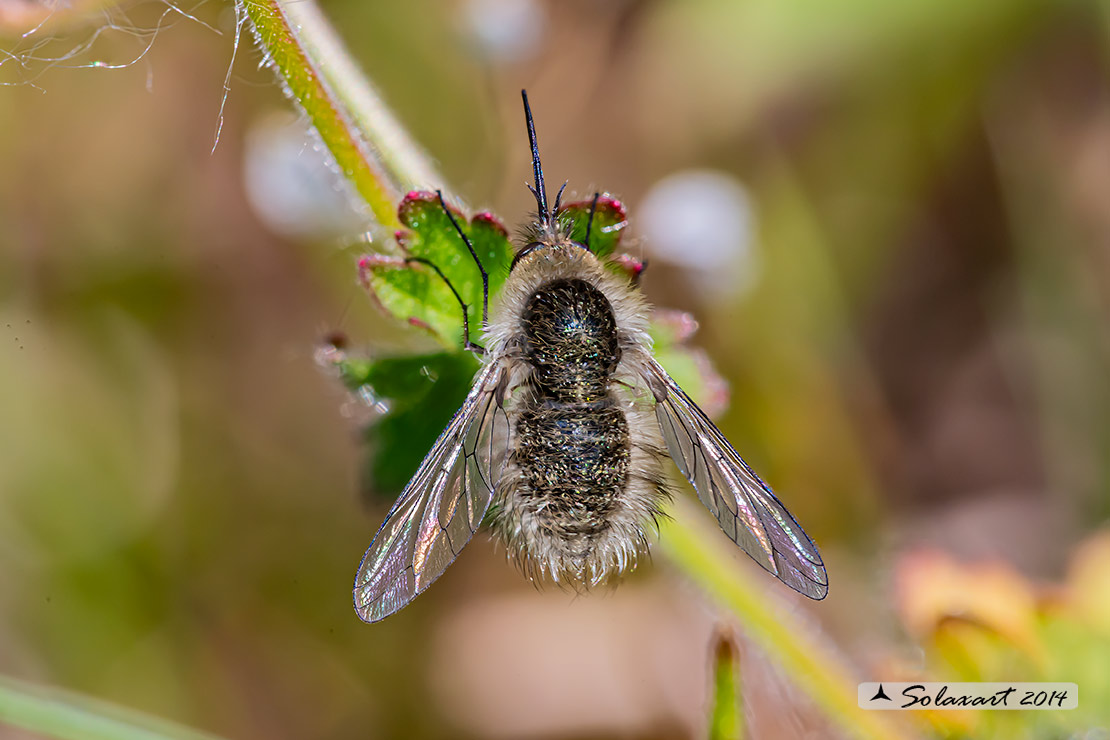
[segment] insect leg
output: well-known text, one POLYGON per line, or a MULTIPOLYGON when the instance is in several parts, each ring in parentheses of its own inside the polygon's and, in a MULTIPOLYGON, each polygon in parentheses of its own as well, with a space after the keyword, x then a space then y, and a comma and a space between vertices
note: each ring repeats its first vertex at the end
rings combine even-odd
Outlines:
POLYGON ((454 216, 446 204, 441 190, 436 191, 442 208, 466 246, 477 266, 481 275, 483 286, 483 302, 482 323, 484 328, 488 323, 488 296, 489 292, 488 279, 488 274, 477 255, 469 239, 461 228, 454 216))
POLYGON ((599 197, 599 193, 595 192, 593 197, 591 203, 585 236, 585 246, 587 251, 590 251, 590 235, 592 228, 592 223, 594 219, 597 205, 599 197))
POLYGON ((480 355, 485 353, 484 348, 470 341, 469 328, 468 307, 466 303, 462 300, 461 296, 453 285, 440 269, 439 267, 429 260, 419 257, 407 257, 405 260, 406 264, 413 263, 419 263, 427 266, 434 270, 452 292, 459 304, 463 314, 464 348, 469 351, 473 351, 480 355))

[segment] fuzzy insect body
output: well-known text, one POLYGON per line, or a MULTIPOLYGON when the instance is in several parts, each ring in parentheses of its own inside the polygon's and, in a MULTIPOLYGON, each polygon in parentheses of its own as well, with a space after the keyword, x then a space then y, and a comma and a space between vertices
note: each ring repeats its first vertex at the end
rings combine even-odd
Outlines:
MULTIPOLYGON (((465 303, 451 287, 464 313, 464 347, 482 352, 484 361, 468 396, 397 501, 363 558, 354 587, 355 610, 364 621, 377 621, 399 610, 440 576, 485 520, 531 578, 546 578, 578 588, 596 586, 634 566, 671 492, 664 465, 670 456, 728 536, 764 568, 802 594, 819 600, 827 594, 827 575, 817 548, 764 482, 759 479, 706 416, 652 357, 648 326, 649 307, 635 284, 609 270, 589 249, 589 223, 585 244, 570 240, 568 225, 554 218, 559 206, 548 208, 531 114, 524 96, 534 168, 537 216, 528 241, 517 253, 492 316, 483 315, 485 349, 471 343, 465 303)), ((464 232, 455 225, 487 283, 486 274, 464 232)))
POLYGON ((487 348, 507 368, 517 390, 508 404, 509 419, 514 419, 508 458, 494 502, 491 525, 527 573, 572 585, 594 586, 631 566, 647 545, 647 533, 667 496, 663 464, 664 449, 647 395, 632 393, 650 353, 644 300, 627 282, 611 274, 592 254, 557 233, 540 236, 552 242, 526 256, 511 274, 487 334, 487 348))

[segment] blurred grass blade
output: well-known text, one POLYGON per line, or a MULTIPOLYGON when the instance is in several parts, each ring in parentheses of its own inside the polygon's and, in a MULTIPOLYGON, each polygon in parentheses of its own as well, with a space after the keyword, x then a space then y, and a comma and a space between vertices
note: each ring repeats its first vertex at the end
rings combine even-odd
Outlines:
POLYGON ((217 740, 216 736, 199 732, 175 723, 75 693, 33 685, 5 676, 0 676, 0 725, 11 725, 50 737, 65 740, 217 740))
POLYGON ((283 81, 287 94, 298 103, 334 159, 340 171, 368 205, 379 223, 391 230, 400 226, 396 210, 405 192, 416 187, 443 186, 443 180, 424 153, 395 119, 371 84, 359 71, 340 40, 312 0, 285 2, 281 0, 240 0, 266 59, 283 81))
POLYGON ((722 631, 716 636, 713 648, 713 680, 712 705, 708 736, 710 740, 743 740, 746 736, 740 690, 740 657, 738 647, 732 636, 726 631, 722 631))
POLYGON ((660 520, 660 546, 668 558, 723 606, 731 610, 738 618, 742 629, 775 661, 794 684, 843 729, 845 736, 873 740, 886 740, 907 736, 877 713, 858 708, 856 690, 857 680, 847 672, 825 646, 814 639, 809 629, 785 610, 775 606, 776 600, 767 590, 781 586, 769 578, 766 583, 756 583, 744 570, 733 565, 736 549, 689 496, 677 496, 672 511, 673 519, 660 520))

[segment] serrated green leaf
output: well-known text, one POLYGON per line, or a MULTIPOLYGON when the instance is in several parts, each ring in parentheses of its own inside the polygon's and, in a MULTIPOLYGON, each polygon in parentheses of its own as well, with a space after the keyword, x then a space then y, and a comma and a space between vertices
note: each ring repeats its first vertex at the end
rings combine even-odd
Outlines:
MULTIPOLYGON (((479 340, 483 305, 483 285, 480 270, 435 193, 416 191, 408 194, 399 206, 398 217, 406 229, 398 232, 397 239, 404 255, 400 258, 373 256, 364 258, 360 266, 366 286, 387 312, 427 329, 447 347, 458 347, 462 344, 463 330, 462 310, 447 280, 467 305, 472 341, 479 340), (412 259, 430 262, 434 267, 412 259)), ((513 251, 504 226, 491 214, 483 212, 469 220, 452 208, 455 221, 468 237, 478 258, 487 272, 490 297, 499 292, 509 272, 513 251)))
POLYGON ((461 312, 457 301, 448 287, 433 271, 421 265, 406 264, 402 258, 370 254, 359 261, 359 272, 362 283, 385 312, 425 330, 445 346, 460 347, 463 339, 461 312))
POLYGON ((568 226, 571 239, 585 245, 587 228, 589 227, 589 250, 603 260, 618 248, 623 231, 628 225, 626 210, 621 202, 607 195, 599 196, 591 227, 590 222, 590 214, 592 199, 568 203, 560 207, 557 218, 568 226))

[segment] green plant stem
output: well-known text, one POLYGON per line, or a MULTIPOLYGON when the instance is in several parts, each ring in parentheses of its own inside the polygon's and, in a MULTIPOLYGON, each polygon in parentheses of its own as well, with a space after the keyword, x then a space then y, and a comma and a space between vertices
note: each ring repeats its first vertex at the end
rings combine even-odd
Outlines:
POLYGON ((0 675, 0 723, 15 726, 53 738, 68 740, 216 740, 215 736, 198 732, 172 722, 81 695, 52 688, 45 688, 0 675))
POLYGON ((405 192, 416 187, 442 187, 444 183, 422 150, 415 144, 389 111, 374 88, 359 71, 341 41, 312 0, 237 0, 250 22, 257 42, 271 66, 283 81, 286 92, 299 104, 343 175, 367 204, 378 222, 388 229, 398 228, 397 206, 405 192))
POLYGON ((740 702, 741 696, 739 656, 738 649, 732 637, 726 633, 719 633, 713 651, 714 674, 713 678, 712 703, 708 736, 709 740, 743 740, 747 737, 742 706, 740 702))
POLYGON ((735 550, 705 513, 688 496, 676 497, 672 519, 660 522, 660 545, 667 557, 687 576, 738 617, 741 628, 779 665, 794 684, 808 695, 848 736, 871 740, 888 740, 907 736, 877 713, 858 708, 856 689, 858 681, 846 671, 826 647, 813 636, 812 630, 778 604, 769 589, 781 587, 770 581, 759 583, 744 569, 734 565, 735 550))

